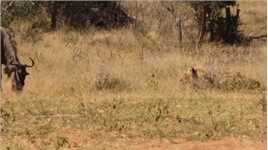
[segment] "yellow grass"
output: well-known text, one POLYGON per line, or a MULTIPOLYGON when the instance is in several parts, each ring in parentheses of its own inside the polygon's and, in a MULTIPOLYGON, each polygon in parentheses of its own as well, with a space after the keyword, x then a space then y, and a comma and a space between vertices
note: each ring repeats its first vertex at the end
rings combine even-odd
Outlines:
MULTIPOLYGON (((250 90, 223 91, 219 90, 198 90, 187 88, 178 80, 192 67, 199 68, 217 74, 227 71, 233 73, 239 72, 246 77, 259 81, 266 89, 266 43, 255 39, 249 46, 233 46, 214 43, 204 43, 199 50, 190 45, 179 47, 159 42, 162 37, 149 31, 148 36, 156 42, 154 43, 142 36, 135 33, 131 27, 127 28, 108 31, 97 31, 93 29, 81 32, 70 30, 66 27, 54 32, 38 32, 31 37, 27 36, 30 23, 18 21, 13 23, 12 27, 16 33, 15 39, 17 43, 19 58, 26 63, 30 61, 26 58, 30 56, 36 61, 35 68, 29 69, 30 75, 26 80, 24 92, 18 95, 10 90, 10 80, 5 78, 1 100, 6 111, 22 119, 29 117, 33 124, 28 129, 25 121, 16 120, 17 124, 12 124, 7 133, 8 140, 4 144, 14 146, 18 139, 11 139, 14 135, 25 137, 24 149, 53 148, 59 146, 64 139, 58 136, 63 136, 64 129, 79 130, 84 140, 88 132, 96 135, 100 132, 100 139, 104 138, 106 134, 110 135, 114 134, 138 137, 159 137, 167 138, 181 136, 175 133, 181 133, 183 138, 198 139, 220 138, 227 136, 250 137, 256 140, 263 140, 265 126, 264 119, 266 113, 260 109, 266 105, 264 98, 264 91, 250 90), (189 126, 186 121, 178 130, 175 121, 168 120, 158 124, 150 120, 146 122, 146 117, 150 118, 150 113, 157 119, 158 109, 165 111, 162 105, 168 107, 169 114, 174 120, 179 115, 191 121, 196 119, 203 122, 209 122, 201 127, 192 122, 189 126), (85 118, 70 120, 47 118, 34 121, 35 113, 41 116, 51 113, 55 115, 66 115, 79 112, 79 116, 86 114, 85 118), (103 124, 99 118, 90 113, 90 110, 94 112, 104 111, 103 118, 111 124, 103 124), (95 85, 99 80, 103 84, 111 84, 112 88, 101 90, 95 85), (215 124, 209 123, 214 114, 220 116, 215 124), (125 130, 118 127, 120 123, 126 126, 125 130), (32 138, 37 144, 27 144, 32 138), (56 140, 50 144, 45 144, 45 140, 50 141, 56 140), (124 118, 133 119, 132 122, 125 121, 124 118), (217 130, 212 129, 216 125, 221 126, 217 130), (39 128, 43 130, 48 133, 39 133, 39 128), (90 117, 96 117, 97 121, 92 121, 90 117), (144 130, 140 129, 138 123, 142 124, 144 130), (29 136, 26 131, 32 128, 33 132, 29 131, 29 136), (163 135, 158 129, 167 132, 163 135), (51 125, 49 119, 56 122, 51 125), (191 56, 190 51, 197 52, 191 56), (103 83, 106 78, 110 81, 103 83), (112 109, 113 104, 117 109, 112 109), (84 108, 85 112, 80 113, 84 108)), ((241 18, 244 23, 242 28, 246 34, 254 36, 266 34, 266 1, 242 3, 241 1, 241 18), (250 7, 254 3, 255 7, 250 7)), ((87 143, 82 141, 80 146, 87 143)))

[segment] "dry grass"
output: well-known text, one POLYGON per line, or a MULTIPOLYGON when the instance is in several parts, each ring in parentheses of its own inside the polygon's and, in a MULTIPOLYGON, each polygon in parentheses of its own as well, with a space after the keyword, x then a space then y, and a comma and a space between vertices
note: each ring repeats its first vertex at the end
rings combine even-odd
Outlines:
MULTIPOLYGON (((265 123, 266 109, 265 92, 261 90, 254 90, 242 89, 234 91, 227 91, 214 89, 210 90, 198 90, 186 87, 180 81, 183 74, 193 67, 217 74, 227 71, 231 73, 239 73, 248 78, 258 81, 266 88, 266 43, 261 41, 254 41, 248 46, 232 46, 217 44, 205 44, 198 50, 189 45, 179 46, 158 42, 159 38, 151 32, 146 38, 136 33, 132 28, 120 29, 109 31, 97 31, 93 29, 83 32, 73 31, 65 28, 55 32, 39 32, 28 37, 29 27, 28 22, 13 22, 12 27, 16 33, 16 39, 19 52, 19 58, 24 62, 28 62, 27 57, 32 56, 36 62, 36 66, 30 71, 31 75, 27 79, 26 86, 22 94, 18 95, 10 91, 10 80, 4 79, 4 90, 1 94, 1 114, 2 118, 1 123, 4 137, 1 142, 7 147, 14 149, 60 149, 61 147, 83 149, 92 148, 92 145, 87 145, 87 141, 95 141, 110 140, 114 138, 128 138, 141 137, 154 138, 159 137, 171 140, 175 137, 179 137, 191 139, 218 139, 224 137, 249 137, 254 140, 262 140, 265 136, 265 123)), ((253 19, 258 23, 250 23, 242 26, 245 32, 249 35, 257 33, 266 34, 266 29, 261 28, 255 29, 255 24, 260 27, 266 27, 266 16, 263 12, 264 2, 259 2, 258 7, 250 7, 246 4, 241 3, 241 9, 250 8, 245 14, 255 13, 261 16, 253 19)), ((252 15, 242 15, 242 21, 251 22, 252 15)))

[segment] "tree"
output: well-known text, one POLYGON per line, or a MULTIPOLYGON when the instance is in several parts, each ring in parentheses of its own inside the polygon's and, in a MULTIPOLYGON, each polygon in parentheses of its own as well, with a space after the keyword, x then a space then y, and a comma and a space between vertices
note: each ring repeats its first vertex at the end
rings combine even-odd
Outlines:
POLYGON ((76 28, 83 28, 89 26, 94 26, 102 28, 107 28, 118 27, 126 25, 132 22, 133 20, 127 13, 127 11, 123 7, 118 1, 2 1, 1 4, 1 13, 2 25, 7 26, 16 18, 31 19, 35 16, 39 14, 38 11, 46 10, 47 14, 46 19, 50 19, 50 28, 53 30, 57 29, 60 20, 76 28))
POLYGON ((126 11, 122 7, 119 2, 115 1, 52 1, 48 3, 48 13, 50 14, 51 18, 51 27, 52 29, 56 29, 58 19, 62 19, 63 20, 70 25, 77 28, 82 27, 90 26, 93 25, 97 27, 103 28, 107 28, 126 25, 130 22, 131 22, 132 18, 127 15, 126 11))
POLYGON ((33 1, 1 1, 1 26, 7 27, 14 19, 19 18, 30 18, 36 14, 38 10, 39 5, 37 2, 33 1))
POLYGON ((239 31, 238 32, 239 18, 239 13, 240 11, 236 2, 237 1, 200 1, 196 2, 190 2, 191 7, 194 9, 196 16, 196 20, 199 25, 199 35, 198 44, 200 44, 204 39, 206 34, 209 33, 210 37, 209 36, 209 41, 222 41, 228 43, 232 43, 239 42, 240 38, 239 31), (232 7, 236 7, 236 13, 233 15, 230 9, 232 7))

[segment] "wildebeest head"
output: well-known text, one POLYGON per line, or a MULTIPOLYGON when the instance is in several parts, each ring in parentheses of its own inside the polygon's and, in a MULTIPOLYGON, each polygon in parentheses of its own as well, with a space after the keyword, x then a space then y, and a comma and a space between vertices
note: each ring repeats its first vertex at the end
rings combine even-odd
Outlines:
POLYGON ((12 89, 16 91, 22 91, 25 84, 25 80, 27 75, 29 75, 29 74, 26 69, 26 68, 31 67, 35 66, 34 65, 34 62, 32 58, 30 58, 30 59, 32 63, 31 65, 23 64, 11 64, 9 68, 5 68, 5 72, 9 77, 12 76, 12 89))

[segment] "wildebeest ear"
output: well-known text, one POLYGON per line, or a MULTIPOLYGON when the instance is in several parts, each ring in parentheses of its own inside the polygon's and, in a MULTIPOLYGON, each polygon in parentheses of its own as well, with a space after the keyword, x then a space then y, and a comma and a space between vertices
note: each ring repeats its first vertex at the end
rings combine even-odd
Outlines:
POLYGON ((4 73, 7 74, 8 77, 10 77, 13 71, 12 70, 14 69, 7 67, 4 68, 4 73))

